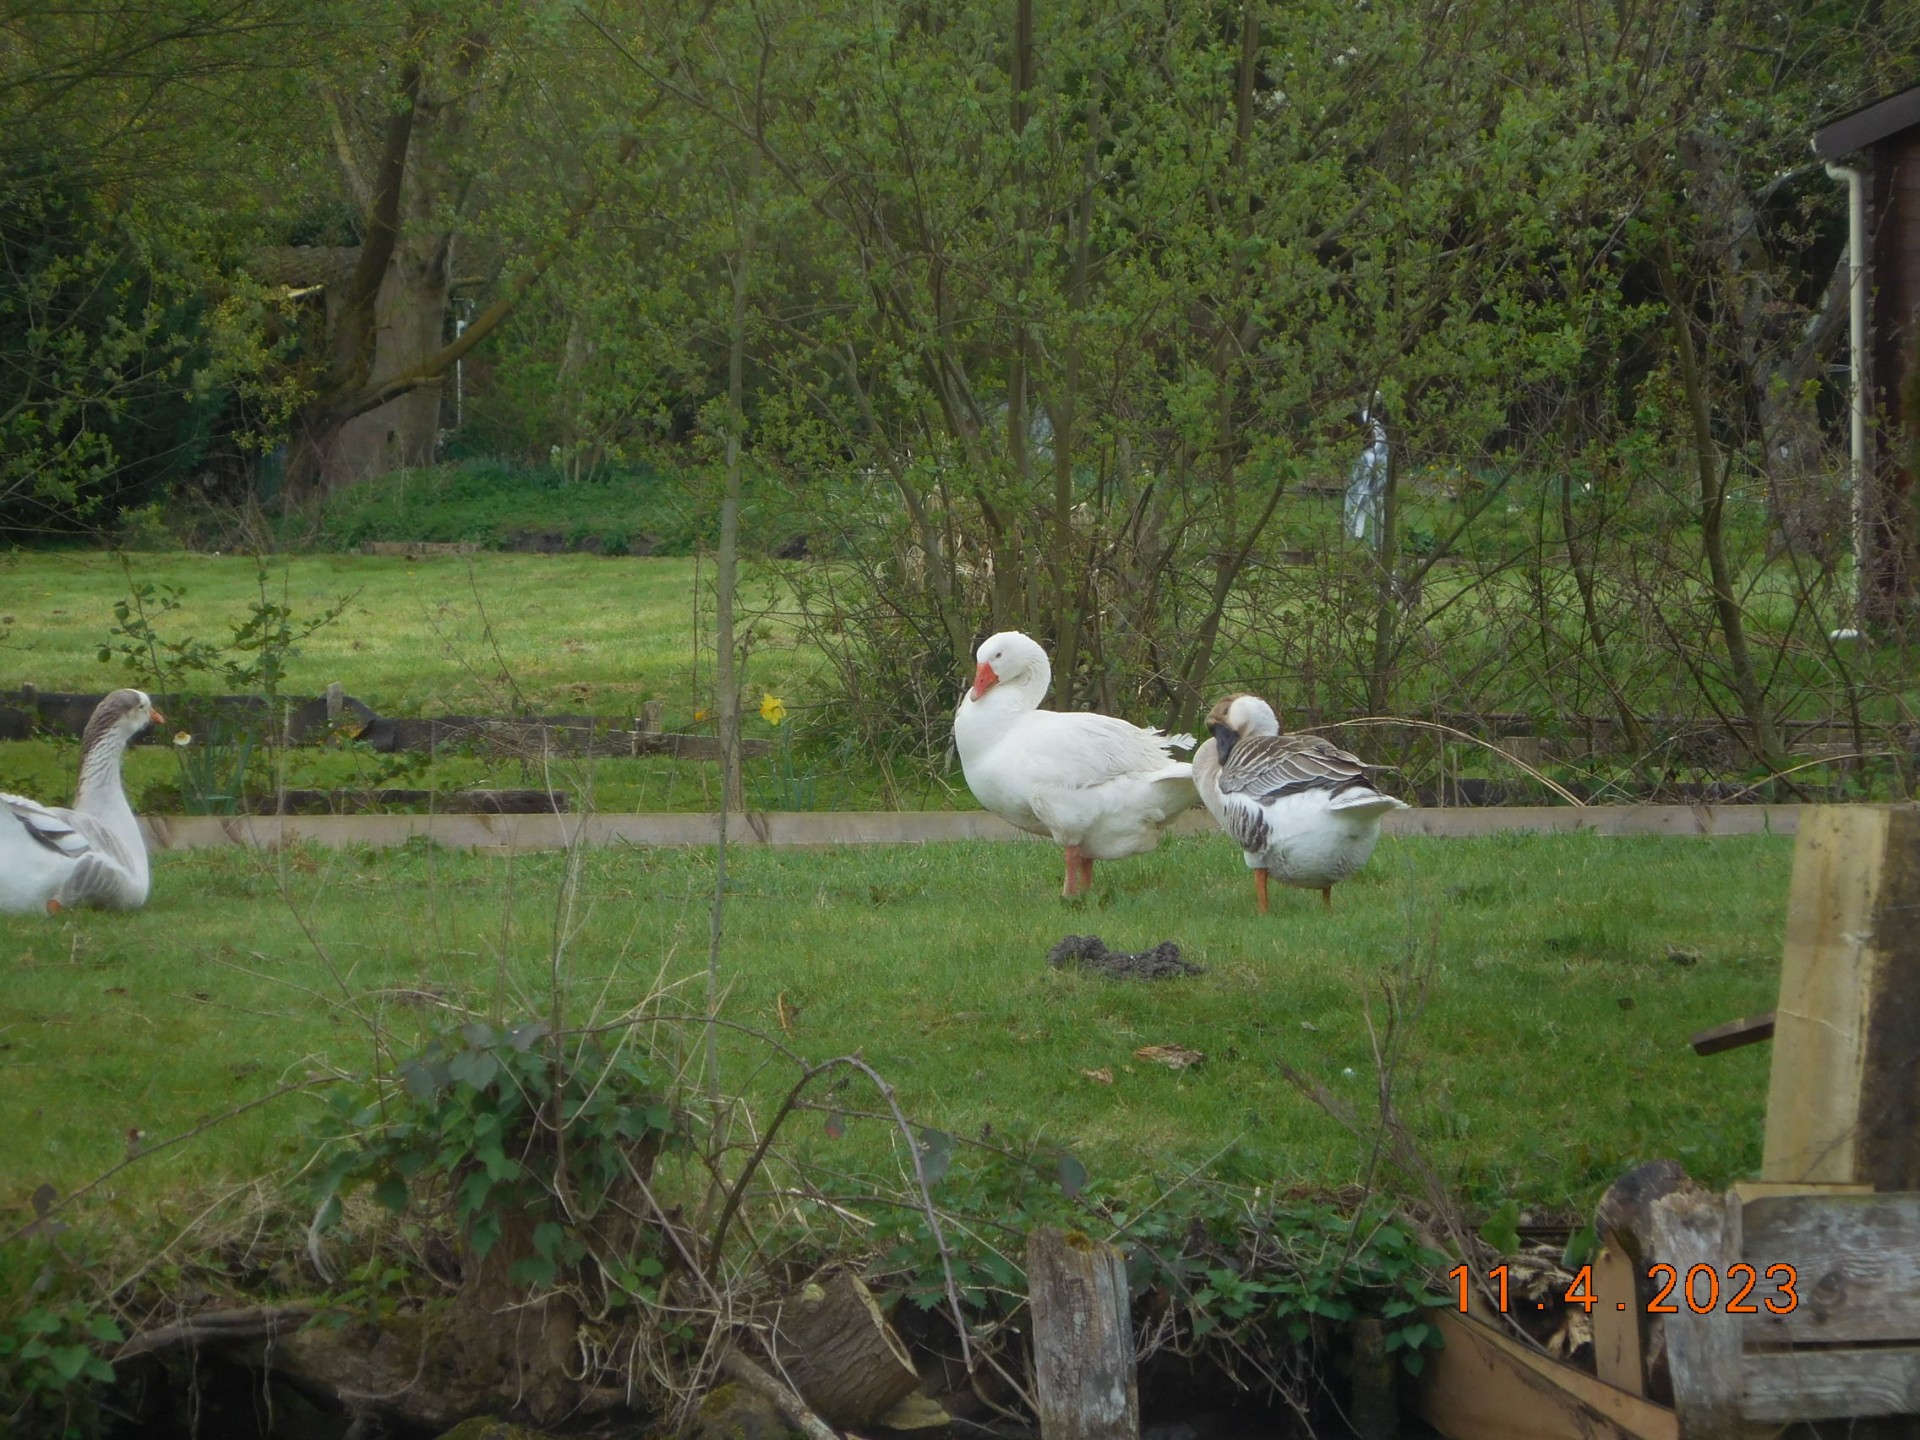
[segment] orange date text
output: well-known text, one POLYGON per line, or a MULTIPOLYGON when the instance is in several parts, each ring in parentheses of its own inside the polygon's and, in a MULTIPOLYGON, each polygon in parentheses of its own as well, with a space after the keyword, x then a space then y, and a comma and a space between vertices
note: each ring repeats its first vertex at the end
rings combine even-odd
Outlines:
MULTIPOLYGON (((1783 1263, 1771 1264, 1761 1271, 1743 1261, 1726 1267, 1724 1275, 1712 1265, 1695 1264, 1683 1273, 1673 1265, 1658 1262, 1646 1271, 1654 1291, 1644 1304, 1646 1314, 1678 1314, 1682 1304, 1699 1315, 1719 1310, 1729 1314, 1790 1314, 1798 1305, 1796 1267, 1783 1263)), ((1581 1306, 1590 1314, 1600 1302, 1593 1289, 1592 1265, 1582 1266, 1558 1301, 1563 1307, 1581 1306)), ((1500 1265, 1488 1269, 1485 1280, 1496 1309, 1503 1314, 1510 1310, 1508 1266, 1500 1265)), ((1468 1313, 1471 1275, 1467 1265, 1459 1265, 1447 1273, 1456 1286, 1459 1313, 1468 1313)), ((1536 1300, 1533 1308, 1546 1309, 1547 1299, 1536 1300)), ((1628 1302, 1616 1301, 1614 1309, 1626 1311, 1628 1302)))

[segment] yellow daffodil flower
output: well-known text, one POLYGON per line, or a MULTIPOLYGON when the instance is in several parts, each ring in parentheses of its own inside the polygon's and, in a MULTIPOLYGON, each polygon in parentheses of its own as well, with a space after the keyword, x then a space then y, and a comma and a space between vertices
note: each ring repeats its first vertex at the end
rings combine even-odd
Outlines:
POLYGON ((777 727, 786 717, 786 707, 782 699, 770 693, 764 693, 760 708, 760 715, 770 724, 777 727))

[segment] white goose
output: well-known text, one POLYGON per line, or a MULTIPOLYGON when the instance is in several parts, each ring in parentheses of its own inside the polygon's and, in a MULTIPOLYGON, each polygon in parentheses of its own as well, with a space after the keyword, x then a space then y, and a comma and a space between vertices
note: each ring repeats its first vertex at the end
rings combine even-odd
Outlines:
POLYGON ((1325 904, 1331 906, 1331 887, 1363 867, 1375 847, 1383 815, 1408 805, 1375 789, 1360 759, 1316 736, 1282 735, 1272 706, 1255 695, 1239 694, 1220 700, 1206 718, 1211 737, 1201 743, 1193 762, 1195 784, 1202 800, 1221 828, 1242 846, 1246 865, 1254 871, 1258 910, 1267 913, 1269 873, 1288 885, 1320 890, 1325 904))
POLYGON ((1162 829, 1197 800, 1190 763, 1171 758, 1170 750, 1193 742, 1100 714, 1055 712, 1038 708, 1050 685, 1051 665, 1043 647, 1026 635, 1010 631, 992 635, 977 649, 977 673, 954 718, 954 738, 969 788, 984 807, 1023 830, 1050 837, 1066 849, 1063 895, 1071 897, 1089 889, 1095 859, 1116 859, 1154 849, 1162 829))
POLYGON ((125 688, 109 694, 96 706, 83 734, 77 791, 72 808, 45 806, 28 798, 0 792, 0 913, 57 912, 70 905, 89 905, 117 909, 137 909, 147 898, 150 883, 149 860, 137 819, 122 788, 121 762, 128 743, 149 725, 164 720, 144 692, 125 688))

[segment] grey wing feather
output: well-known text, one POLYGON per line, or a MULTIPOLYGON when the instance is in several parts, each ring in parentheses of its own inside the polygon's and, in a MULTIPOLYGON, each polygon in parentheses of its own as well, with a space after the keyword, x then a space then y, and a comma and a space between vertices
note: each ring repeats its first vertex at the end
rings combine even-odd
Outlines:
POLYGON ((1222 794, 1221 825, 1241 848, 1249 854, 1260 854, 1267 849, 1271 835, 1271 827, 1265 810, 1258 800, 1242 794, 1222 794))
POLYGON ((128 882, 128 874, 124 865, 111 856, 97 851, 90 851, 79 858, 71 874, 60 888, 58 898, 65 904, 76 905, 88 903, 103 904, 111 908, 128 882))
POLYGON ((88 837, 75 828, 67 811, 53 809, 21 796, 4 794, 0 798, 32 839, 53 852, 75 860, 86 854, 94 847, 88 837))
POLYGON ((1221 792, 1267 799, 1304 790, 1325 789, 1335 794, 1358 785, 1371 788, 1366 765, 1357 757, 1316 736, 1259 736, 1247 737, 1234 746, 1220 779, 1221 792))

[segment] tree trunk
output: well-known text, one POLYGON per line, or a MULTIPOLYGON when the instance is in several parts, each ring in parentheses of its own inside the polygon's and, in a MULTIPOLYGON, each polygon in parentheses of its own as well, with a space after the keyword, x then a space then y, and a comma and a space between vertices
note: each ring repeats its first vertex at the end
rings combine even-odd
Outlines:
MULTIPOLYGON (((377 384, 427 364, 441 350, 450 289, 450 237, 444 232, 408 235, 396 250, 375 303, 375 335, 371 379, 377 384)), ((348 419, 325 443, 325 453, 318 458, 326 490, 338 490, 402 468, 424 466, 433 463, 439 430, 441 382, 427 381, 369 412, 348 419)))
MULTIPOLYGON (((470 127, 471 74, 488 51, 487 39, 469 34, 455 55, 450 99, 431 99, 418 64, 404 72, 395 105, 384 127, 377 172, 367 184, 349 174, 349 191, 367 196, 365 234, 350 278, 328 288, 326 340, 312 399, 294 416, 284 498, 296 502, 401 466, 431 462, 437 440, 440 381, 445 372, 498 328, 577 234, 601 198, 599 179, 567 214, 557 239, 502 285, 497 295, 451 344, 443 341, 454 239, 465 185, 452 166, 470 127)), ((623 165, 638 150, 631 134, 621 141, 612 164, 623 165)))
POLYGON ((1732 684, 1751 732, 1748 742, 1758 759, 1776 772, 1783 765, 1756 668, 1751 655, 1725 546, 1724 517, 1726 475, 1713 434, 1705 374, 1693 338, 1693 317, 1682 295, 1671 249, 1664 245, 1654 261, 1674 332, 1679 373, 1687 403, 1699 493, 1699 519, 1702 549, 1708 565, 1713 607, 1726 648, 1732 684))

